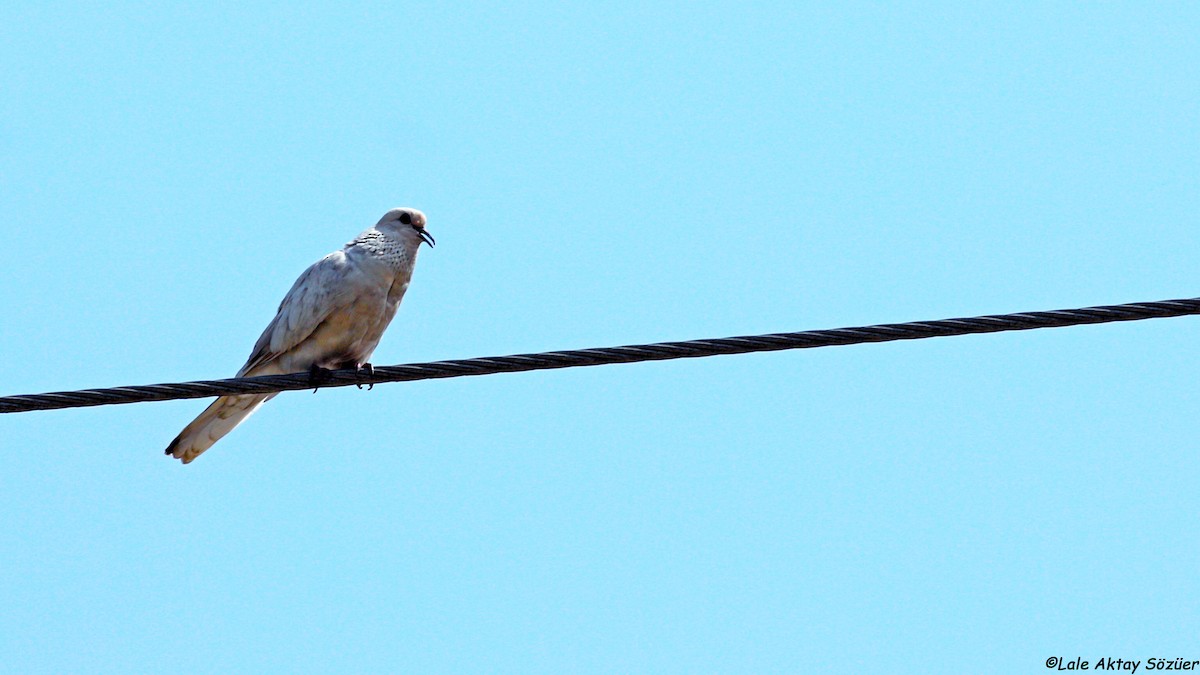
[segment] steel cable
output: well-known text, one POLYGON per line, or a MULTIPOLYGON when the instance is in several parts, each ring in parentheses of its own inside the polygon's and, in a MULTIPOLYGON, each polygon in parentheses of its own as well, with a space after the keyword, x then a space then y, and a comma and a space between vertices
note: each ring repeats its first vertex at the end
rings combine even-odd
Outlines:
POLYGON ((332 371, 318 383, 307 373, 121 387, 0 397, 0 413, 6 413, 219 396, 231 394, 260 393, 506 373, 796 349, 1071 326, 1200 314, 1200 298, 1195 298, 1038 312, 1033 312, 760 335, 501 356, 375 367, 371 373, 352 370, 332 371))

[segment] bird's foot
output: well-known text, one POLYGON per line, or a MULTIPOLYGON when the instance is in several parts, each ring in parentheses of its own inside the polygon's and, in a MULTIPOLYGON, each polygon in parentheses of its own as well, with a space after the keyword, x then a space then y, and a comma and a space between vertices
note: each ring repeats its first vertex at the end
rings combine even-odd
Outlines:
MULTIPOLYGON (((356 371, 360 374, 368 376, 374 376, 374 369, 372 363, 364 363, 356 366, 356 371)), ((367 386, 368 391, 373 390, 374 383, 368 383, 367 386)), ((362 384, 355 384, 358 389, 362 389, 362 384)))
POLYGON ((319 389, 319 385, 327 383, 331 380, 332 371, 314 364, 309 368, 309 384, 314 385, 314 394, 319 389))

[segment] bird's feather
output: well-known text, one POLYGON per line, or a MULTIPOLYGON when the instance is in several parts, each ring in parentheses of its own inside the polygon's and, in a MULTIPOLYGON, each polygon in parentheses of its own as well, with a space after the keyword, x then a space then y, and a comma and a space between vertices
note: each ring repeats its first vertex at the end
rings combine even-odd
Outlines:
POLYGON ((166 453, 186 464, 189 463, 246 419, 263 403, 275 395, 243 395, 221 397, 216 400, 180 433, 167 448, 166 453))
POLYGON ((256 343, 248 360, 239 372, 239 376, 251 375, 304 341, 333 313, 351 304, 355 297, 355 288, 345 281, 354 274, 354 266, 342 250, 328 255, 308 268, 296 281, 281 303, 275 316, 256 343))

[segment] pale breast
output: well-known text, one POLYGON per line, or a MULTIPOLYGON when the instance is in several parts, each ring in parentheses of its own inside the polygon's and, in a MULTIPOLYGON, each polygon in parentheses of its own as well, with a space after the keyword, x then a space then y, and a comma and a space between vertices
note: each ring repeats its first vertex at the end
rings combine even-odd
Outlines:
POLYGON ((408 280, 398 280, 393 284, 388 294, 384 309, 379 315, 374 325, 369 329, 364 337, 363 346, 365 353, 364 359, 368 358, 378 344, 384 332, 394 317, 401 301, 409 285, 408 280))
POLYGON ((367 347, 368 337, 374 330, 383 315, 389 311, 385 293, 368 293, 359 296, 349 305, 330 313, 305 341, 287 354, 287 371, 292 372, 305 371, 313 365, 325 368, 341 368, 347 363, 363 363, 374 345, 367 347))

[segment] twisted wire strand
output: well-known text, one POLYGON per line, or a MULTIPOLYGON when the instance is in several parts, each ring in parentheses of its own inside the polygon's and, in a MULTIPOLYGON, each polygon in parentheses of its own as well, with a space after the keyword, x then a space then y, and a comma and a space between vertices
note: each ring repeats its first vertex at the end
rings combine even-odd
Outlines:
POLYGON ((772 334, 682 341, 454 360, 375 367, 372 374, 353 370, 335 370, 321 383, 314 383, 308 373, 97 389, 0 397, 0 413, 6 413, 244 394, 385 383, 651 361, 845 345, 1072 326, 1200 314, 1200 297, 1152 302, 866 326, 772 334))

